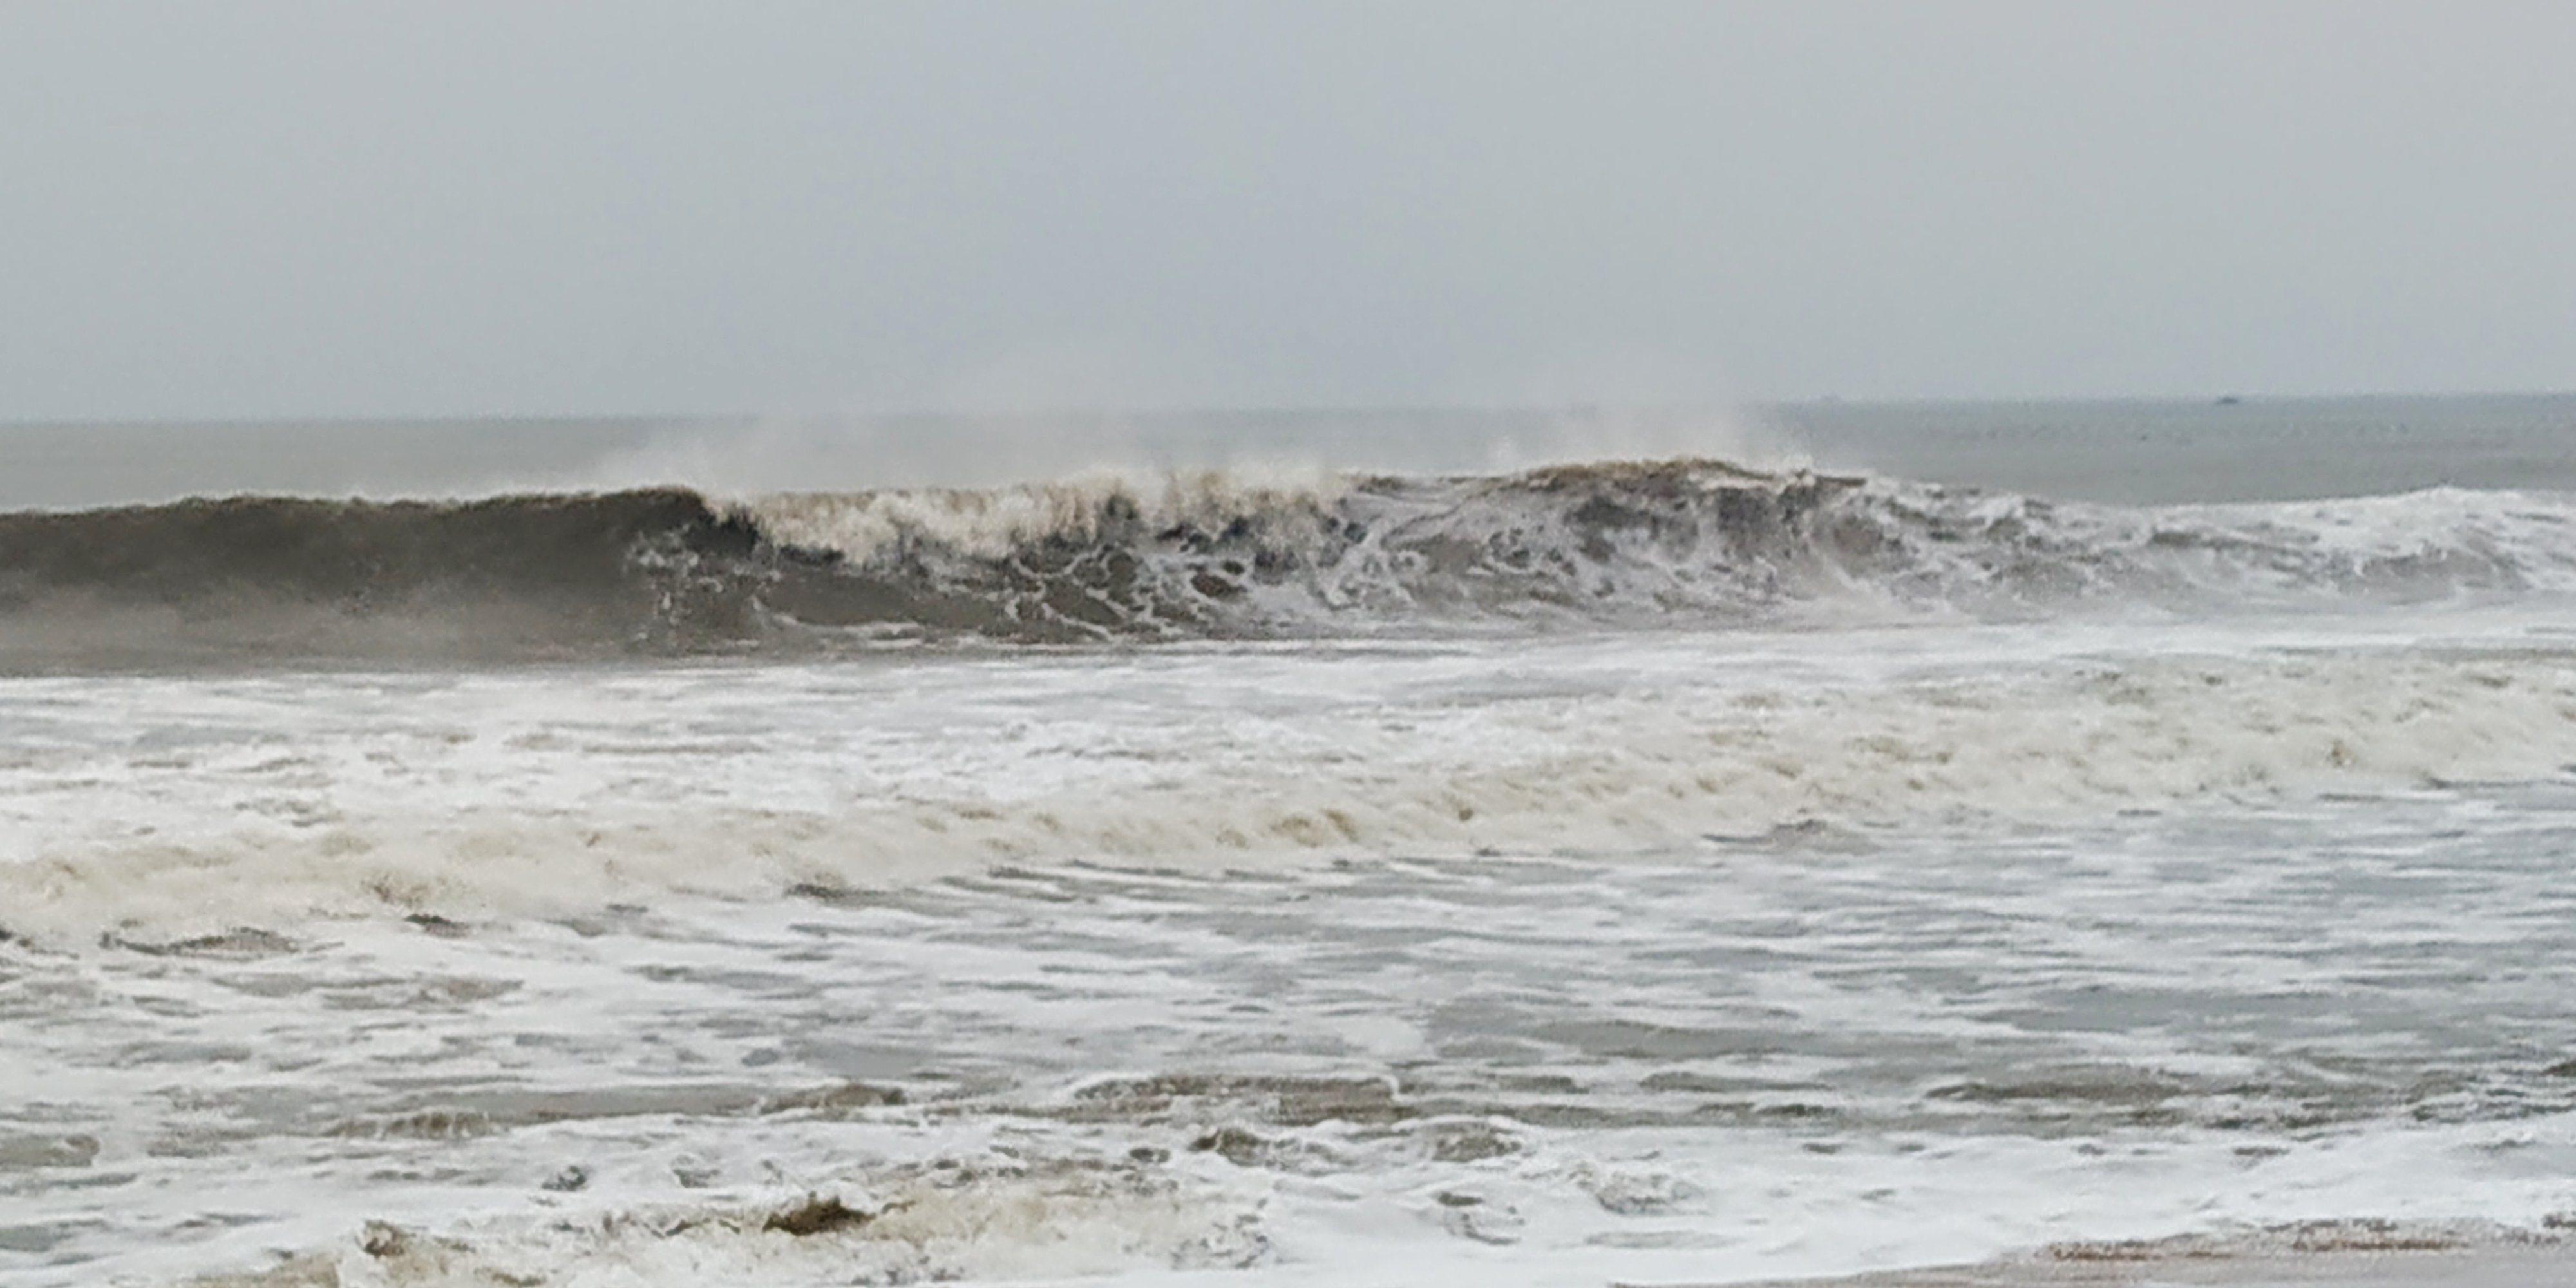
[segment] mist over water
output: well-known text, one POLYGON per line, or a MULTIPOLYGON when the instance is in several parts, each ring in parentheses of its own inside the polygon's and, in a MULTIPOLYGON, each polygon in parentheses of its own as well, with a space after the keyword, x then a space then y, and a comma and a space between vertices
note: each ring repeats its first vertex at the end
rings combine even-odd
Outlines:
POLYGON ((1704 457, 1760 466, 1792 465, 1804 459, 1794 437, 1745 414, 1724 410, 1592 411, 1399 410, 659 419, 0 425, 0 438, 18 467, 0 480, 0 509, 80 508, 235 495, 452 499, 493 494, 687 486, 730 497, 781 492, 990 487, 1100 474, 1134 477, 1218 470, 1253 476, 1316 477, 1348 473, 1479 474, 1596 460, 1704 457))

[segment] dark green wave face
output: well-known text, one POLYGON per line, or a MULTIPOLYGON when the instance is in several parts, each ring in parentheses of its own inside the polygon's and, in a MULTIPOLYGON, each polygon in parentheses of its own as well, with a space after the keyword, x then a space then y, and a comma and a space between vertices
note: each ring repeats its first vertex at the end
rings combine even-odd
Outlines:
POLYGON ((466 502, 374 501, 244 497, 76 512, 0 515, 0 664, 36 668, 279 661, 542 657, 617 647, 682 647, 703 631, 653 570, 658 552, 686 552, 694 559, 749 559, 760 543, 749 525, 717 515, 694 493, 674 489, 590 495, 504 497, 466 502))

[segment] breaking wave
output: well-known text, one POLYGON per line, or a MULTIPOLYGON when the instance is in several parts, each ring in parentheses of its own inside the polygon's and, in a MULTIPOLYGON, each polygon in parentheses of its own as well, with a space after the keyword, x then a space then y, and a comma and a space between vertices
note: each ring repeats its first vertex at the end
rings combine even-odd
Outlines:
POLYGON ((967 637, 1026 642, 1341 635, 1399 630, 1773 621, 1831 608, 2029 616, 2102 601, 2195 605, 2367 596, 2410 600, 2576 587, 2576 500, 2556 495, 2451 490, 2333 502, 2128 510, 1842 475, 1755 472, 1718 461, 1569 465, 1495 477, 1099 475, 1009 488, 775 495, 725 501, 680 488, 441 502, 239 497, 107 510, 0 514, 0 664, 23 668, 267 659, 531 658, 807 650, 886 639, 967 637))

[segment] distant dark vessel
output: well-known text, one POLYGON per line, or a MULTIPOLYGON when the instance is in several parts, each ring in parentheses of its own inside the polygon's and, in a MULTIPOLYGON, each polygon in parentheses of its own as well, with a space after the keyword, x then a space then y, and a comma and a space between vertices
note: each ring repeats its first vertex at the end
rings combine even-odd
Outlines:
POLYGON ((2240 396, 2230 394, 2217 397, 2214 406, 2227 407, 2240 405, 2244 401, 2240 396))

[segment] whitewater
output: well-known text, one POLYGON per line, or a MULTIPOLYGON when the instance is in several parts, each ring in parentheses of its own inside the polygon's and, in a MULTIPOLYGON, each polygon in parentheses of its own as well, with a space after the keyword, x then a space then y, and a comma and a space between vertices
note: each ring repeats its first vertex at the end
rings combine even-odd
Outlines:
POLYGON ((1992 1282, 2553 1282, 2576 1261, 2576 701, 2576 401, 2551 399, 1808 408, 1790 453, 1685 438, 1540 451, 1512 416, 1258 424, 1262 461, 1205 450, 990 452, 1036 473, 908 478, 866 437, 800 429, 785 467, 711 468, 782 435, 727 426, 412 427, 200 427, 205 467, 170 480, 119 463, 161 430, 1 429, 0 720, 0 1281, 36 1285, 1323 1284, 1715 1284, 1876 1273, 1873 1283, 1992 1282), (436 436, 488 470, 439 475, 418 447, 436 436))

